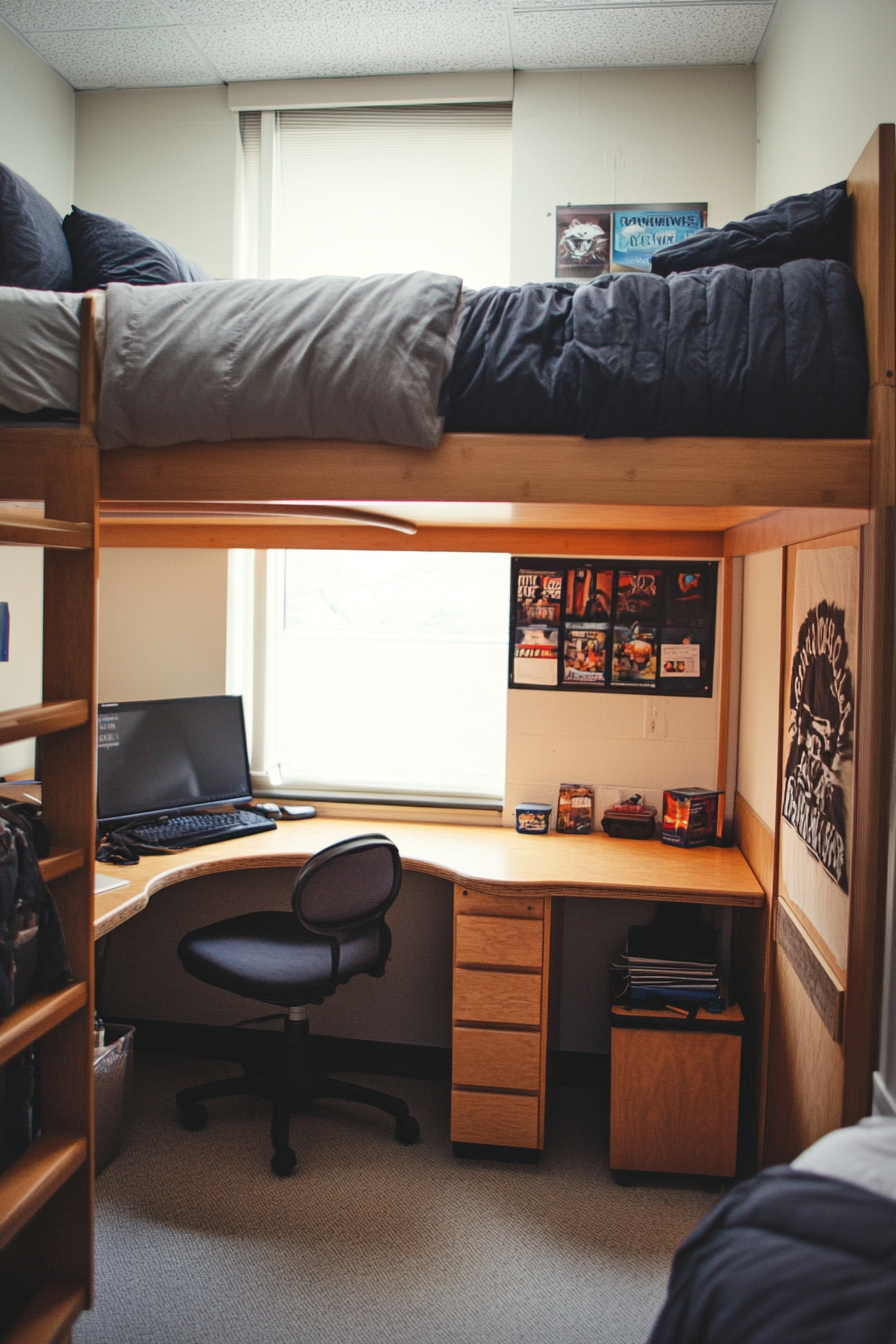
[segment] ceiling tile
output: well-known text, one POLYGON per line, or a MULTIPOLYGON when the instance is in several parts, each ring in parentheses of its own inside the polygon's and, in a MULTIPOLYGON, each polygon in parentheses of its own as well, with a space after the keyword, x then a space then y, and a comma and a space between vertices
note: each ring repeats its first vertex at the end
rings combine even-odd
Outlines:
POLYGON ((156 87, 212 84, 220 82, 219 76, 195 48, 182 28, 171 27, 146 29, 119 29, 98 33, 86 30, 48 33, 29 31, 25 35, 38 52, 76 89, 124 87, 156 87))
MULTIPOLYGON (((709 3, 708 0, 512 0, 512 7, 515 12, 540 11, 548 9, 584 9, 595 10, 612 9, 620 7, 630 9, 651 8, 655 6, 675 6, 680 8, 709 3)), ((755 4, 765 5, 772 4, 774 0, 718 0, 719 5, 734 5, 739 6, 755 4)))
POLYGON ((348 27, 362 23, 387 21, 399 14, 426 15, 447 20, 454 16, 478 13, 503 18, 506 11, 505 0, 328 0, 324 5, 318 0, 195 0, 162 0, 173 17, 188 24, 217 27, 241 24, 252 26, 274 22, 312 23, 326 21, 332 23, 343 22, 348 27))
POLYGON ((153 0, 0 0, 0 15, 21 32, 160 26, 170 24, 170 20, 153 0))
POLYGON ((459 15, 421 0, 381 14, 376 24, 348 23, 329 7, 313 21, 219 27, 192 25, 189 30, 226 80, 359 76, 401 73, 426 73, 507 69, 512 62, 505 15, 502 10, 475 8, 459 15))
POLYGON ((568 69, 593 67, 751 63, 774 7, 773 2, 737 4, 692 4, 650 3, 642 5, 608 5, 603 8, 567 8, 563 10, 531 12, 517 11, 514 16, 516 67, 523 69, 568 69))

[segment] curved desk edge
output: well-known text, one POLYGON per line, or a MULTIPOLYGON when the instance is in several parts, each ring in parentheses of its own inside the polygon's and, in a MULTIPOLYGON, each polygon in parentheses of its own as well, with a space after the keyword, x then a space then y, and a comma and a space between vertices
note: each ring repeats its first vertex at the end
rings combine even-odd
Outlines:
MULTIPOLYGON (((385 824, 385 830, 398 844, 406 871, 425 873, 491 896, 545 896, 683 902, 751 908, 763 907, 767 897, 738 849, 679 850, 654 842, 616 840, 598 833, 587 836, 522 836, 508 828, 397 822, 385 824)), ((275 831, 173 854, 143 857, 135 868, 97 864, 97 871, 128 880, 128 886, 95 897, 95 937, 99 938, 144 909, 152 895, 174 884, 219 873, 268 868, 300 868, 311 855, 327 845, 367 830, 364 822, 316 817, 306 822, 284 823, 275 831)))

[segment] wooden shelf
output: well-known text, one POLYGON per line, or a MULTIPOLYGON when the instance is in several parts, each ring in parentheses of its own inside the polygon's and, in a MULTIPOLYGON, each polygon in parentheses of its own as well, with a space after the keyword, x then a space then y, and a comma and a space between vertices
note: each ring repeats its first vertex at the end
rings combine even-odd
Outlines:
POLYGON ((39 860, 39 865, 44 881, 49 882, 82 867, 85 860, 84 851, 80 849, 68 850, 57 849, 53 848, 48 858, 39 860))
POLYGON ((88 701, 82 699, 45 702, 0 713, 0 745, 25 739, 54 733, 82 725, 87 721, 89 713, 88 701))
POLYGON ((39 1136, 15 1163, 0 1176, 0 1247, 5 1246, 88 1159, 88 1145, 86 1136, 52 1131, 39 1136))
POLYGON ((12 1013, 0 1022, 0 1066, 87 1004, 87 985, 83 982, 78 982, 54 993, 33 996, 12 1013))
POLYGON ((10 1329, 3 1337, 2 1344, 65 1344, 69 1337, 68 1333, 80 1314, 86 1308, 86 1293, 82 1286, 65 1283, 48 1283, 41 1288, 15 1320, 10 1329))
POLYGON ((35 510, 0 510, 0 544, 13 545, 35 545, 40 547, 87 549, 93 545, 93 528, 89 523, 69 522, 48 519, 35 510))

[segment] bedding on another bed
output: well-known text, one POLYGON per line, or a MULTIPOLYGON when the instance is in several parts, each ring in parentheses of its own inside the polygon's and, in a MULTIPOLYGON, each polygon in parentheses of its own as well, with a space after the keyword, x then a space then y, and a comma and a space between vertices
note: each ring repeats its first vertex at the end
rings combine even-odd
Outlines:
POLYGON ((790 1167, 775 1167, 734 1188, 683 1243, 675 1256, 666 1300, 648 1344, 872 1344, 893 1344, 896 1339, 896 1202, 889 1193, 896 1190, 896 1119, 874 1118, 824 1137, 800 1155, 790 1167))
POLYGON ((296 437, 349 439, 433 448, 443 427, 438 412, 439 391, 450 364, 461 312, 461 281, 455 277, 416 271, 406 275, 379 275, 362 279, 328 276, 299 280, 218 282, 157 287, 109 286, 106 298, 106 341, 99 413, 99 442, 105 448, 133 445, 155 447, 190 441, 296 437))

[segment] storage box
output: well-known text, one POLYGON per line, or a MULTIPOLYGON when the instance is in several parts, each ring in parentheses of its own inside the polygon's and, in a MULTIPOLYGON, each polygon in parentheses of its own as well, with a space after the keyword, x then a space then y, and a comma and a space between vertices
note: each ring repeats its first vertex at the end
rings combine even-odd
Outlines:
POLYGON ((551 805, 536 803, 522 803, 515 806, 516 832, 532 834, 547 834, 550 828, 551 805))
POLYGON ((721 837, 724 818, 724 792, 703 790, 698 787, 664 791, 663 816, 661 839, 663 843, 679 847, 693 847, 712 844, 721 837))
POLYGON ((134 1027, 126 1025, 106 1023, 106 1045, 96 1050, 94 1056, 95 1094, 95 1141, 96 1153, 95 1170, 98 1175, 120 1152, 124 1118, 132 1081, 134 1027))

